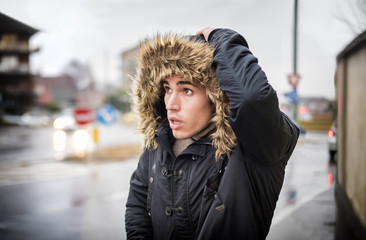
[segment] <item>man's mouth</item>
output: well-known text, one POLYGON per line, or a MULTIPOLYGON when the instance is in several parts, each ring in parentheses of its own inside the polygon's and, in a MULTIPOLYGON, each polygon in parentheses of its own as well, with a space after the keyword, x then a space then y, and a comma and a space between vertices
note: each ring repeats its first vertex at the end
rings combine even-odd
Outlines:
POLYGON ((182 121, 175 119, 171 119, 169 120, 170 124, 170 128, 173 130, 175 130, 179 128, 183 125, 183 121, 182 121))

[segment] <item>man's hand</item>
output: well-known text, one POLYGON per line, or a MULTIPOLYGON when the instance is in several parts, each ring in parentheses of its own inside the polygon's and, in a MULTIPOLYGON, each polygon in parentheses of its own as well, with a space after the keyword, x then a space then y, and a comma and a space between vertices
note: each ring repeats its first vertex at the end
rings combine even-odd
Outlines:
POLYGON ((197 35, 203 35, 206 41, 208 41, 209 34, 214 30, 214 28, 208 27, 205 28, 197 32, 197 35))

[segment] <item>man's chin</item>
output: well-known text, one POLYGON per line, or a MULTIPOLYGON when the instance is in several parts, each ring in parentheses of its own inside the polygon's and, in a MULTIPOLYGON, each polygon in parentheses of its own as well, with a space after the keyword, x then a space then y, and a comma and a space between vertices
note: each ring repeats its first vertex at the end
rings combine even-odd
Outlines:
POLYGON ((181 140, 189 138, 193 136, 193 134, 185 133, 184 133, 180 131, 174 131, 173 129, 173 135, 175 139, 181 140))

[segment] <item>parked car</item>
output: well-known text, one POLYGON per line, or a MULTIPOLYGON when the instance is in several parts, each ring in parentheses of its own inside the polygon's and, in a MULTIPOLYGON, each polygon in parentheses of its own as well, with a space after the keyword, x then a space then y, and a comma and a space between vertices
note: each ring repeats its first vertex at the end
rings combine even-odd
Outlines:
POLYGON ((20 118, 20 125, 28 127, 33 127, 48 126, 51 122, 52 121, 50 117, 46 114, 42 112, 38 111, 31 111, 23 114, 20 118))
POLYGON ((335 160, 335 156, 337 152, 337 121, 335 120, 331 126, 331 127, 328 131, 328 148, 331 162, 335 160))
POLYGON ((53 124, 55 129, 68 131, 75 130, 78 128, 74 117, 72 109, 64 109, 58 117, 54 120, 53 124))

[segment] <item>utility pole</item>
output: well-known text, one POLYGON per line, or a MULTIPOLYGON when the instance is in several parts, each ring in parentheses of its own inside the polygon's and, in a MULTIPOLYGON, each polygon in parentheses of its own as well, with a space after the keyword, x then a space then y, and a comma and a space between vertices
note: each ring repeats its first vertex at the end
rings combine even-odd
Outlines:
POLYGON ((294 24, 293 41, 293 74, 297 74, 297 31, 298 13, 298 0, 294 0, 294 24))
POLYGON ((297 86, 299 82, 301 77, 299 73, 298 75, 297 68, 297 33, 298 27, 297 29, 298 23, 298 0, 294 0, 294 16, 293 37, 293 70, 291 74, 288 74, 288 81, 292 88, 292 90, 290 93, 286 94, 290 99, 294 106, 293 117, 296 121, 297 117, 297 107, 298 103, 297 86))

